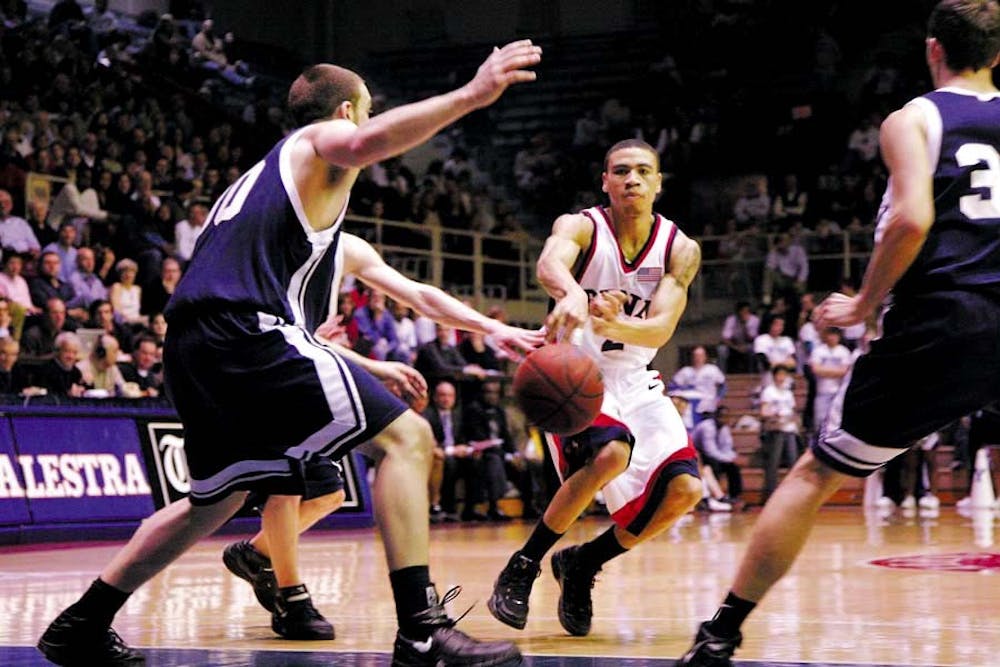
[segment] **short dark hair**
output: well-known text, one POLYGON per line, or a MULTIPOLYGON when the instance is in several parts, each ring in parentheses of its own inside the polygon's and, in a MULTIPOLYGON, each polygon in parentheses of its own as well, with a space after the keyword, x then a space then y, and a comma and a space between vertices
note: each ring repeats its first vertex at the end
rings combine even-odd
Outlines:
POLYGON ((318 64, 309 67, 294 81, 290 88, 288 98, 288 108, 298 126, 304 126, 330 117, 339 105, 348 100, 355 104, 359 102, 364 81, 359 75, 351 70, 331 64, 318 64))
POLYGON ((928 36, 937 39, 943 47, 947 66, 950 70, 958 72, 968 69, 977 70, 991 66, 1000 51, 1000 4, 995 0, 943 0, 935 6, 929 18, 927 29, 928 36))
POLYGON ((649 152, 655 157, 655 166, 658 172, 660 167, 659 162, 659 156, 655 148, 648 143, 642 140, 633 138, 620 141, 611 146, 605 154, 603 170, 607 173, 610 157, 615 152, 630 148, 638 148, 649 152))

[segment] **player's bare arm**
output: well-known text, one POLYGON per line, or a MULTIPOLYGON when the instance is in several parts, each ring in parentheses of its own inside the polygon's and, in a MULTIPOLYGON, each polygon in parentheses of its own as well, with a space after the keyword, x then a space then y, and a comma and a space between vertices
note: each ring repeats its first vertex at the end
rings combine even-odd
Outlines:
POLYGON ((343 167, 360 168, 402 153, 426 141, 443 128, 469 112, 492 104, 509 86, 517 83, 533 81, 536 77, 535 73, 524 69, 540 63, 542 49, 528 40, 519 40, 494 50, 482 64, 470 82, 454 91, 391 109, 358 126, 348 121, 342 122, 332 121, 311 125, 305 132, 317 155, 329 164, 343 167))
POLYGON ((584 323, 588 315, 588 299, 586 293, 577 282, 572 273, 572 268, 582 251, 591 245, 593 234, 593 222, 583 214, 561 215, 555 222, 538 260, 536 268, 539 282, 556 303, 546 320, 546 336, 549 341, 564 340, 577 328, 584 323))
POLYGON ((909 105, 891 114, 883 123, 880 134, 880 141, 883 158, 891 174, 891 203, 881 238, 875 248, 858 295, 852 298, 838 293, 833 294, 817 307, 814 317, 819 328, 830 326, 849 326, 863 321, 878 308, 894 285, 905 273, 920 252, 934 219, 933 186, 924 115, 917 107, 909 105))
POLYGON ((625 319, 618 317, 592 317, 592 326, 596 334, 622 343, 653 348, 662 347, 673 335, 687 302, 687 291, 700 266, 701 250, 697 242, 678 231, 671 253, 668 271, 661 280, 651 300, 648 316, 644 319, 625 319))
POLYGON ((544 342, 541 331, 532 331, 510 326, 485 316, 455 299, 436 287, 411 280, 386 264, 372 246, 359 237, 345 233, 340 237, 344 250, 345 272, 354 275, 364 282, 438 323, 464 330, 480 332, 492 336, 503 349, 516 358, 521 353, 533 350, 544 342))

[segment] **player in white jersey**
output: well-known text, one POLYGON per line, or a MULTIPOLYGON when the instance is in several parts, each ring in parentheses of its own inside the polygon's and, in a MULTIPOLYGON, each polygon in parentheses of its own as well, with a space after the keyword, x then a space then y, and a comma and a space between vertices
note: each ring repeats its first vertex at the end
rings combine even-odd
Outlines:
POLYGON ((498 620, 519 629, 526 624, 530 591, 543 557, 602 490, 615 526, 590 542, 554 553, 551 566, 561 588, 558 611, 561 624, 571 634, 581 636, 590 632, 592 609, 590 592, 595 576, 604 563, 667 529, 702 498, 696 455, 679 415, 665 393, 659 374, 647 368, 657 350, 671 338, 686 304, 688 287, 700 265, 700 248, 670 221, 652 211, 662 180, 656 150, 641 140, 627 140, 613 145, 606 155, 602 184, 611 202, 608 208, 597 207, 557 218, 537 265, 539 281, 557 302, 546 322, 549 340, 576 338, 570 334, 582 327, 579 343, 596 359, 604 376, 605 395, 599 419, 581 433, 565 438, 548 437, 563 482, 528 541, 512 557, 498 578, 488 607, 498 620))

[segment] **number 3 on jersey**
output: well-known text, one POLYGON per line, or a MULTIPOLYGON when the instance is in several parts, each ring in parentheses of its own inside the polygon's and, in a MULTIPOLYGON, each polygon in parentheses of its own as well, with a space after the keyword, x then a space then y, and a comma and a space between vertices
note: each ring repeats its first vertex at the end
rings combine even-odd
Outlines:
POLYGON ((212 208, 207 218, 207 223, 218 225, 231 219, 239 213, 255 183, 266 165, 262 159, 250 170, 224 191, 212 208))
POLYGON ((1000 218, 1000 155, 994 147, 987 144, 969 143, 961 146, 956 153, 956 161, 959 167, 972 167, 970 174, 971 189, 981 191, 971 194, 960 197, 960 211, 970 219, 1000 218), (982 190, 988 190, 988 197, 983 196, 982 190))

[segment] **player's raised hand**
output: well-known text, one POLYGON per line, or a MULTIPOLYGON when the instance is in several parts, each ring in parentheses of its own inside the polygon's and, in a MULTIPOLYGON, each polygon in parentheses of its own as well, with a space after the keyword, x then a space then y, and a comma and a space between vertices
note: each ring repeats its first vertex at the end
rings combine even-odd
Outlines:
POLYGON ((516 83, 532 81, 536 78, 535 72, 524 69, 540 63, 541 57, 541 48, 535 45, 529 40, 520 40, 508 44, 501 48, 495 48, 488 58, 482 63, 473 79, 466 85, 476 106, 485 107, 497 100, 507 87, 516 83))

